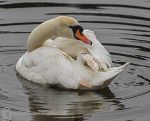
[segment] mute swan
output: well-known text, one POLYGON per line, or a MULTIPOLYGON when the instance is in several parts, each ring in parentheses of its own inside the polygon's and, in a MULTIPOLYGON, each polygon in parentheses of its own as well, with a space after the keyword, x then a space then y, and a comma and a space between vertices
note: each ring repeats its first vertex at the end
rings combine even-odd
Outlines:
POLYGON ((46 84, 60 84, 62 87, 72 89, 88 89, 103 88, 107 86, 112 80, 114 78, 121 72, 126 68, 129 63, 127 63, 119 67, 111 67, 112 64, 110 56, 107 51, 96 38, 95 34, 89 30, 84 30, 80 25, 77 20, 71 17, 64 16, 60 16, 53 19, 46 21, 39 25, 33 30, 29 36, 27 43, 27 51, 18 61, 16 65, 16 71, 22 76, 26 79, 31 81, 45 85, 46 84))

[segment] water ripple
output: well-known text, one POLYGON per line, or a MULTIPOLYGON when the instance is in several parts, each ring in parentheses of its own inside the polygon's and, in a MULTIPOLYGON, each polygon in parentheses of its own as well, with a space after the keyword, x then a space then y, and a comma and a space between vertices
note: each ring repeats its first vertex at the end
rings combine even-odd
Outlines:
POLYGON ((139 20, 150 21, 150 18, 138 16, 132 15, 127 15, 117 14, 103 13, 46 13, 46 15, 77 15, 90 16, 99 16, 112 17, 120 18, 133 19, 139 20))
POLYGON ((95 23, 108 24, 112 24, 116 25, 114 24, 119 25, 126 25, 131 26, 144 27, 148 27, 149 29, 150 25, 139 24, 133 23, 121 22, 107 21, 81 21, 79 22, 86 23, 95 23))
MULTIPOLYGON (((150 52, 150 48, 145 47, 136 45, 122 44, 117 44, 107 43, 103 43, 104 45, 111 46, 115 46, 122 47, 133 48, 137 48, 139 50, 147 52, 150 52)), ((148 58, 150 57, 146 57, 144 58, 148 58)))
POLYGON ((106 7, 112 7, 116 8, 118 7, 125 8, 140 9, 146 10, 150 10, 150 7, 138 6, 133 5, 117 4, 89 4, 85 3, 87 4, 83 3, 85 4, 70 3, 61 3, 45 2, 25 2, 23 3, 16 3, 6 4, 2 4, 1 3, 0 8, 10 9, 13 8, 26 8, 33 7, 31 8, 36 7, 77 7, 83 9, 97 9, 101 7, 103 8, 106 7))

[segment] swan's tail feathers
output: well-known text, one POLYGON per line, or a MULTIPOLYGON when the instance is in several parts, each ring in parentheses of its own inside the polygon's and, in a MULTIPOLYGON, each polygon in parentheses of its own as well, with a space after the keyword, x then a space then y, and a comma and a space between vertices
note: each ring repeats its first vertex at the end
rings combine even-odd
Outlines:
POLYGON ((92 86, 97 86, 101 85, 101 88, 103 88, 109 85, 115 77, 125 69, 129 64, 129 62, 125 63, 125 64, 118 67, 113 67, 108 69, 107 71, 103 72, 99 72, 98 76, 96 77, 98 78, 94 78, 96 79, 92 81, 92 86))

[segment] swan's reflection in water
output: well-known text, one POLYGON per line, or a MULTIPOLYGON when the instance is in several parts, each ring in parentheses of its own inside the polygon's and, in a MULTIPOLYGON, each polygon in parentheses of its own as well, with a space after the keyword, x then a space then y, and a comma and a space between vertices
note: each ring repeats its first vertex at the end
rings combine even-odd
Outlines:
POLYGON ((33 121, 41 121, 48 120, 52 119, 53 121, 57 120, 57 121, 61 120, 62 121, 81 121, 83 120, 91 114, 95 112, 106 112, 110 111, 124 108, 124 106, 120 104, 120 102, 116 99, 115 98, 114 94, 111 92, 109 88, 103 89, 105 90, 93 91, 69 91, 59 90, 55 88, 45 88, 41 86, 28 81, 17 75, 17 76, 20 80, 22 83, 23 87, 26 91, 28 96, 29 96, 29 102, 30 112, 33 117, 33 121))

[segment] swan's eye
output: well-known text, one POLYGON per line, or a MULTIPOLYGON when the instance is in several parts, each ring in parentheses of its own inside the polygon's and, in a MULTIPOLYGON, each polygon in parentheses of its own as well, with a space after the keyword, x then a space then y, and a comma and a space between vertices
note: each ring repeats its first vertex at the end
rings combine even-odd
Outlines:
POLYGON ((74 34, 77 32, 78 29, 82 34, 83 30, 82 26, 78 25, 74 25, 76 26, 69 26, 72 30, 74 34))

